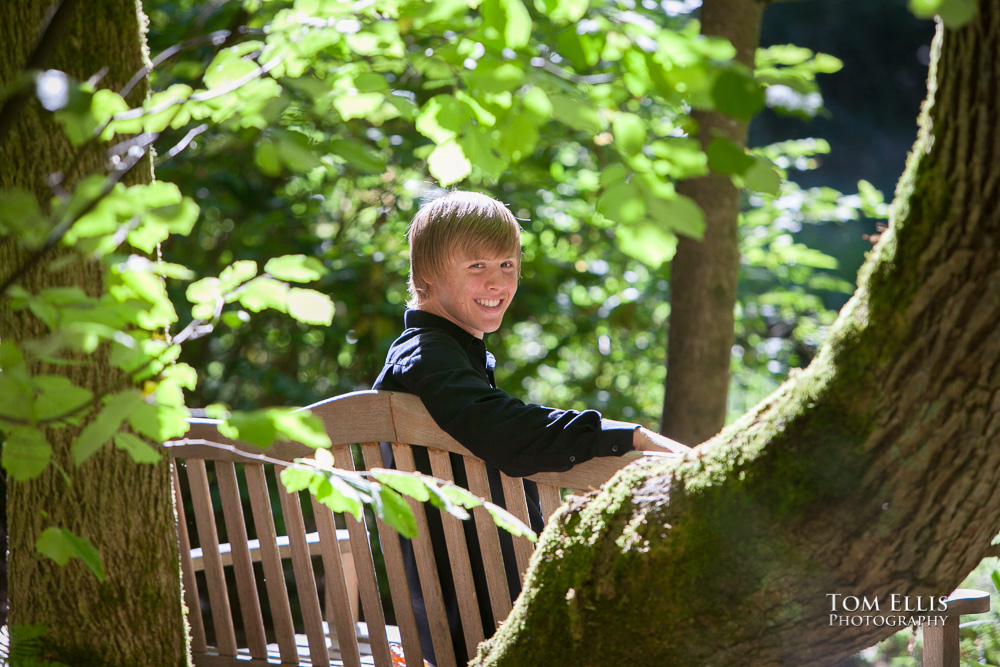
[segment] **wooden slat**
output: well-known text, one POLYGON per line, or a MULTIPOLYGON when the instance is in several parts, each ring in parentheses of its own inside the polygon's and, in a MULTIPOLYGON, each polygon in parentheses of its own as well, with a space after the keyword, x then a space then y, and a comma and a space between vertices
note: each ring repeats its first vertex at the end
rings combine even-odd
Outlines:
MULTIPOLYGON (((526 525, 530 527, 530 523, 522 478, 512 478, 501 472, 501 481, 507 510, 526 525)), ((519 580, 523 585, 523 578, 528 566, 529 561, 534 549, 533 543, 524 537, 513 537, 513 543, 518 572, 519 580)))
POLYGON ((183 497, 180 485, 178 469, 178 462, 174 461, 172 468, 180 554, 184 591, 184 600, 188 610, 188 621, 191 629, 192 645, 192 653, 204 653, 207 647, 197 582, 191 558, 191 549, 186 520, 183 497))
POLYGON ((231 556, 236 582, 241 614, 251 656, 255 658, 265 658, 267 654, 266 639, 257 588, 249 549, 247 545, 248 539, 234 464, 227 462, 216 462, 215 466, 226 525, 228 538, 231 546, 231 556))
POLYGON ((205 572, 218 652, 223 655, 235 655, 237 649, 234 629, 224 574, 219 554, 219 542, 207 477, 205 462, 200 460, 188 460, 188 476, 195 516, 197 530, 205 564, 205 572))
POLYGON ((538 488, 540 504, 543 518, 546 522, 559 507, 562 503, 559 488, 551 485, 538 483, 538 488))
MULTIPOLYGON (((456 667, 455 654, 443 598, 433 546, 430 538, 426 515, 420 502, 412 498, 406 497, 415 517, 418 533, 411 541, 416 562, 431 635, 436 656, 436 667, 456 667)), ((413 453, 409 445, 392 443, 393 454, 396 466, 400 470, 413 473, 416 469, 413 453)))
MULTIPOLYGON (((385 621, 367 531, 363 521, 356 521, 353 516, 345 515, 345 521, 349 534, 353 558, 358 578, 359 592, 366 621, 370 631, 369 640, 375 665, 391 665, 391 656, 385 631, 385 621)), ((337 466, 349 470, 355 469, 350 447, 344 446, 332 449, 337 466)))
POLYGON ((297 651, 294 638, 295 633, 283 570, 276 543, 276 533, 265 473, 262 464, 246 464, 244 468, 255 528, 258 537, 269 605, 276 639, 282 662, 297 662, 297 651))
POLYGON ((340 655, 345 667, 360 667, 360 653, 356 635, 352 605, 357 603, 348 596, 350 588, 347 584, 339 541, 337 537, 334 516, 330 509, 318 502, 314 496, 310 495, 320 541, 322 560, 324 568, 324 582, 328 600, 332 601, 332 609, 328 607, 327 621, 331 629, 331 635, 335 635, 340 655))
MULTIPOLYGON (((473 513, 487 580, 494 621, 497 626, 510 614, 511 602, 496 525, 491 516, 484 507, 480 506, 473 509, 473 513)), ((485 465, 481 460, 467 457, 464 461, 470 490, 474 494, 487 499, 491 498, 485 465)))
MULTIPOLYGON (((478 645, 484 638, 476 590, 471 569, 467 543, 461 521, 446 512, 441 511, 442 521, 459 609, 468 656, 475 656, 478 645)), ((448 452, 442 450, 428 449, 432 473, 437 478, 454 482, 454 476, 448 452)))
MULTIPOLYGON (((291 550, 296 589, 312 664, 317 667, 328 667, 330 663, 322 623, 322 615, 316 582, 309 551, 305 539, 305 526, 298 492, 288 493, 278 478, 278 493, 291 550)), ((283 469, 275 465, 275 472, 278 476, 283 469)))
MULTIPOLYGON (((380 519, 377 520, 380 543, 385 563, 390 592, 405 658, 409 662, 418 665, 422 664, 423 654, 418 635, 406 572, 406 566, 402 557, 399 535, 380 519)), ((362 443, 361 447, 365 465, 369 470, 376 467, 385 467, 379 443, 362 443)))

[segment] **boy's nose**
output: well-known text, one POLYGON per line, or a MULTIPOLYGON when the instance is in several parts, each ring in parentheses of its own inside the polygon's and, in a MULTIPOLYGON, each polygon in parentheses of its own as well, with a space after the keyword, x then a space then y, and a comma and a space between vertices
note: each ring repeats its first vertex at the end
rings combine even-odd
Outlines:
POLYGON ((502 288, 503 280, 502 272, 498 270, 499 271, 492 271, 487 273, 485 285, 488 289, 498 290, 502 288))

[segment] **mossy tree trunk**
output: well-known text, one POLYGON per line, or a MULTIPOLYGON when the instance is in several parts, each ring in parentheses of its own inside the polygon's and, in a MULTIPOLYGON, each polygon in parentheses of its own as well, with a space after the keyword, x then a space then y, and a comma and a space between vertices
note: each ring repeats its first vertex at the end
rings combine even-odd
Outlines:
MULTIPOLYGON (((53 466, 32 482, 8 482, 7 515, 9 530, 9 624, 47 626, 42 657, 73 665, 179 665, 188 664, 169 464, 139 465, 109 444, 78 468, 74 466, 68 449, 77 429, 49 430, 54 459, 68 475, 68 482, 53 466), (52 525, 87 538, 101 551, 107 576, 102 583, 76 558, 61 568, 33 547, 41 531, 52 525)), ((98 85, 118 90, 144 65, 144 20, 137 0, 70 0, 65 4, 73 10, 65 31, 54 42, 44 67, 62 70, 83 81, 107 68, 98 85)), ((63 187, 69 190, 80 176, 105 170, 104 146, 96 143, 81 150, 72 147, 49 115, 32 99, 21 109, 0 145, 0 189, 21 187, 34 193, 44 205, 54 197, 47 178, 54 172, 63 172, 63 187)), ((45 14, 53 4, 48 0, 0 2, 0 84, 8 85, 19 76, 33 49, 45 14)), ((57 286, 78 286, 95 296, 102 291, 103 277, 100 263, 80 260, 54 273, 44 269, 51 256, 17 282, 31 291, 57 286)), ((37 373, 60 373, 96 393, 122 380, 101 349, 86 364, 32 369, 37 373)), ((8 301, 0 300, 0 334, 4 341, 21 341, 45 335, 45 326, 26 311, 11 311, 8 301)), ((29 254, 8 240, 0 239, 0 281, 26 261, 29 254)), ((126 177, 126 183, 149 182, 153 172, 147 158, 126 177)), ((140 86, 130 101, 141 102, 147 88, 140 86)))
POLYGON ((928 99, 921 113, 919 136, 898 190, 891 224, 862 269, 859 286, 817 358, 756 409, 698 449, 697 455, 680 464, 646 464, 627 469, 600 493, 559 513, 543 535, 522 595, 506 623, 481 652, 480 665, 701 665, 828 665, 880 640, 894 628, 830 626, 831 593, 876 597, 885 602, 892 595, 948 595, 980 560, 1000 524, 1000 231, 1000 3, 982 0, 974 22, 958 30, 940 30, 934 42, 928 99))
MULTIPOLYGON (((679 237, 676 253, 671 265, 671 289, 667 367, 661 429, 662 434, 689 445, 701 443, 719 432, 725 423, 732 348, 734 337, 734 316, 739 268, 738 225, 740 196, 728 175, 711 174, 679 183, 678 192, 690 197, 706 212, 706 226, 703 240, 679 237)), ((759 37, 764 5, 763 0, 705 0, 700 12, 701 34, 727 38, 736 49, 736 60, 752 70, 759 37)), ((698 138, 704 148, 717 136, 728 139, 739 146, 746 146, 748 123, 719 113, 695 110, 691 115, 698 126, 698 138)))

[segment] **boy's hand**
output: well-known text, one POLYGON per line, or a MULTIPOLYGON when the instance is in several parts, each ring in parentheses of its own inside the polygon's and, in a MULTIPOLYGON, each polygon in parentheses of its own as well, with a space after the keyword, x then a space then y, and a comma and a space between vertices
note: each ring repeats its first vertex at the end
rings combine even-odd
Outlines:
POLYGON ((661 453, 680 454, 693 451, 692 449, 682 444, 650 430, 644 427, 637 427, 633 433, 633 446, 636 451, 644 451, 661 453))

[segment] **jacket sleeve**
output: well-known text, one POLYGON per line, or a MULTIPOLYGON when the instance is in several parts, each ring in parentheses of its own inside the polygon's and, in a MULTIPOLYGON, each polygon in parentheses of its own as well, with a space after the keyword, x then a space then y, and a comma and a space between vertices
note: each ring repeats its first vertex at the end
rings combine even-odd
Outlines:
POLYGON ((620 455, 632 450, 632 439, 636 424, 603 419, 597 411, 560 410, 525 403, 492 386, 474 367, 463 350, 448 337, 427 336, 405 356, 396 360, 397 378, 406 391, 419 396, 438 426, 479 457, 511 476, 525 476, 540 472, 565 471, 577 464, 595 457, 620 455))

